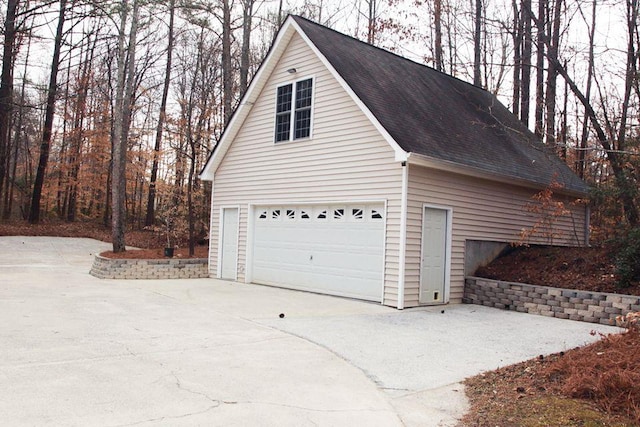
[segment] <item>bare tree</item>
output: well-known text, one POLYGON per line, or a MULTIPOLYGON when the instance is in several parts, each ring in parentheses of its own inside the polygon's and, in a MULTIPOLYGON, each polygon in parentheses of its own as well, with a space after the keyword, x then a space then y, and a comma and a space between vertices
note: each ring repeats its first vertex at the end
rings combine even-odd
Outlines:
POLYGON ((537 137, 542 139, 544 135, 544 70, 545 60, 546 24, 547 9, 546 5, 548 0, 538 0, 538 16, 536 20, 537 38, 536 69, 535 118, 535 125, 534 130, 537 137))
POLYGON ((162 139, 165 120, 168 95, 171 79, 172 58, 174 42, 174 28, 175 6, 175 0, 170 0, 169 7, 169 11, 170 15, 169 20, 168 39, 166 63, 164 77, 163 89, 160 106, 159 117, 156 129, 153 157, 148 195, 145 225, 150 226, 155 223, 155 209, 156 187, 159 163, 160 150, 162 146, 162 139))
POLYGON ((376 40, 377 27, 378 11, 378 0, 364 0, 367 4, 368 8, 367 21, 367 43, 374 45, 376 40))
MULTIPOLYGON (((625 159, 625 148, 626 116, 628 111, 631 89, 636 78, 635 65, 636 56, 634 35, 638 16, 638 0, 627 0, 627 25, 630 32, 628 44, 625 84, 625 92, 619 130, 617 137, 617 148, 605 131, 606 127, 602 124, 589 100, 585 96, 557 58, 547 56, 548 61, 553 62, 554 68, 565 80, 572 92, 580 102, 585 110, 598 139, 606 154, 619 192, 626 220, 631 227, 639 226, 640 222, 640 217, 636 200, 638 189, 627 169, 625 159)), ((545 46, 549 48, 550 40, 544 39, 545 46)), ((610 135, 613 135, 612 125, 608 125, 610 135)))
POLYGON ((545 98, 546 118, 545 122, 546 138, 547 144, 555 144, 556 140, 556 126, 555 122, 556 96, 557 89, 556 85, 558 73, 554 65, 559 61, 558 55, 560 40, 560 30, 562 6, 562 0, 553 0, 553 16, 550 25, 551 36, 548 45, 548 49, 549 65, 547 74, 546 93, 545 98))
POLYGON ((523 4, 521 10, 521 18, 522 22, 521 27, 523 32, 522 37, 522 60, 521 69, 522 75, 520 81, 521 92, 520 107, 520 120, 528 127, 529 123, 530 105, 531 66, 532 54, 531 0, 523 0, 523 4))
POLYGON ((133 93, 135 74, 135 58, 138 23, 138 0, 133 0, 132 16, 127 49, 125 49, 126 32, 129 10, 128 0, 123 0, 120 13, 117 54, 117 76, 112 148, 113 152, 111 197, 112 203, 112 240, 113 252, 118 253, 126 250, 125 238, 126 218, 126 175, 127 145, 129 132, 131 105, 133 93))
POLYGON ((442 0, 434 0, 434 20, 435 42, 435 68, 439 71, 443 71, 443 58, 442 35, 442 0))
POLYGON ((50 147, 53 127, 53 120, 55 112, 55 105, 57 90, 57 79, 63 35, 63 29, 65 21, 66 5, 66 0, 60 0, 60 8, 56 33, 54 44, 54 49, 48 89, 46 110, 37 172, 33 190, 29 216, 29 222, 33 224, 38 223, 40 219, 40 209, 42 189, 44 182, 50 147))
POLYGON ((242 43, 240 61, 240 85, 239 89, 240 93, 240 97, 242 97, 246 91, 248 86, 248 80, 250 64, 251 35, 254 0, 242 0, 243 9, 242 36, 242 43))
POLYGON ((482 0, 475 0, 474 34, 474 85, 480 87, 482 86, 481 75, 481 50, 482 16, 482 0))
POLYGON ((14 56, 16 36, 16 21, 18 10, 19 0, 8 0, 4 28, 3 56, 2 63, 2 71, 0 77, 0 192, 2 192, 3 185, 6 173, 6 168, 7 148, 9 144, 11 121, 11 116, 13 108, 13 74, 14 56))
POLYGON ((232 27, 231 22, 231 9, 232 5, 229 0, 222 0, 222 61, 223 83, 223 112, 225 126, 229 122, 232 113, 233 97, 233 74, 231 52, 232 27))
MULTIPOLYGON (((589 31, 589 43, 587 71, 585 95, 586 100, 590 103, 591 95, 591 88, 592 84, 595 58, 594 57, 594 44, 596 24, 596 11, 597 5, 596 0, 592 0, 592 8, 591 23, 589 31)), ((589 129, 588 127, 589 119, 588 115, 585 109, 582 123, 582 127, 576 169, 577 175, 584 179, 587 141, 589 134, 589 129)), ((581 14, 583 12, 579 9, 581 14)))

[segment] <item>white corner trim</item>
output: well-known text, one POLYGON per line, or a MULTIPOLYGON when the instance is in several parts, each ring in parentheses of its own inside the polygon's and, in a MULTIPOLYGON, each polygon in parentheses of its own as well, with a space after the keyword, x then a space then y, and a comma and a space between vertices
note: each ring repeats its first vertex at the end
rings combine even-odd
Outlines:
POLYGON ((402 178, 400 222, 399 252, 398 293, 397 309, 404 309, 405 287, 406 255, 407 216, 408 194, 408 166, 406 163, 402 165, 402 178))
POLYGON ((396 161, 405 161, 408 153, 403 149, 400 146, 382 125, 369 109, 355 93, 342 77, 308 37, 296 22, 292 18, 292 24, 300 36, 320 60, 347 93, 379 132, 394 151, 396 161))
MULTIPOLYGON (((213 246, 211 243, 211 239, 213 231, 213 226, 214 222, 213 222, 215 210, 214 212, 215 188, 215 183, 213 179, 211 181, 211 196, 210 203, 209 226, 209 238, 208 261, 208 265, 209 275, 211 276, 212 272, 211 271, 211 260, 214 259, 213 246)), ((216 270, 216 278, 217 276, 217 268, 216 270)))

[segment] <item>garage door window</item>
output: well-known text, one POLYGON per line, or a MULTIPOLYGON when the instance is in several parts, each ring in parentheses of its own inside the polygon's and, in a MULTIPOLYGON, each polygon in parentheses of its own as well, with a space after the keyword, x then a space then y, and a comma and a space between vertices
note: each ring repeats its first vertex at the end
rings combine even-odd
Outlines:
POLYGON ((341 206, 329 208, 325 207, 305 208, 294 207, 288 208, 269 208, 257 210, 257 219, 263 221, 300 221, 298 220, 313 221, 346 222, 382 221, 384 218, 382 210, 360 206, 353 207, 349 206, 346 207, 341 206))

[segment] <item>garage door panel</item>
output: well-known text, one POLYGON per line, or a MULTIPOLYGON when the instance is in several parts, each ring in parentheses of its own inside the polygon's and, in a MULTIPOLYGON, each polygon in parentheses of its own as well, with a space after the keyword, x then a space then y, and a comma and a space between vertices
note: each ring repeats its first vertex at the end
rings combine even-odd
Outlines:
POLYGON ((300 207, 282 206, 256 208, 256 216, 252 269, 254 282, 380 301, 382 292, 383 246, 384 230, 383 205, 345 205, 331 206, 304 206, 300 207))

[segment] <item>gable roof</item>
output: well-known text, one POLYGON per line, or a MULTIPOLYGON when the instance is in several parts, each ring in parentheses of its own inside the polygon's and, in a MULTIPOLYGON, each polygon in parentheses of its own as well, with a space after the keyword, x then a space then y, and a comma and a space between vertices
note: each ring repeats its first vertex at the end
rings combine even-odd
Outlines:
POLYGON ((264 84, 294 32, 298 32, 325 64, 374 124, 396 152, 396 160, 411 160, 412 156, 422 159, 433 165, 454 166, 458 172, 485 175, 544 186, 554 180, 564 185, 565 190, 572 193, 584 194, 589 188, 561 160, 489 92, 453 77, 330 29, 298 16, 288 16, 272 47, 204 170, 202 175, 212 174, 264 84))

